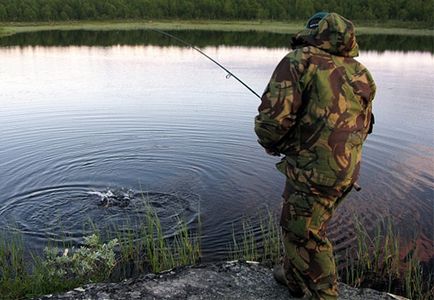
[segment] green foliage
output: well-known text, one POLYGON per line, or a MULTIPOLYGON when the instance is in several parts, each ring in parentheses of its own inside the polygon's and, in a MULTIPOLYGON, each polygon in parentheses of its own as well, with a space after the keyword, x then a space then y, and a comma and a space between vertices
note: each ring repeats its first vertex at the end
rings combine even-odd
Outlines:
POLYGON ((118 243, 117 239, 113 239, 107 243, 102 243, 98 235, 94 234, 84 238, 84 245, 76 250, 73 247, 70 252, 69 249, 65 249, 62 255, 58 255, 60 251, 57 247, 51 248, 46 247, 44 251, 46 256, 44 261, 42 261, 42 266, 45 270, 45 273, 48 278, 55 278, 58 280, 100 281, 106 280, 116 264, 115 254, 114 250, 118 243))
MULTIPOLYGON (((128 228, 137 228, 123 231, 118 227, 114 227, 114 237, 104 244, 97 233, 84 238, 84 245, 78 248, 68 248, 46 247, 44 257, 30 256, 26 253, 21 234, 0 234, 0 294, 2 299, 21 299, 46 294, 66 291, 85 283, 105 280, 131 263, 136 267, 135 272, 151 271, 158 272, 182 265, 194 264, 200 260, 200 239, 193 235, 186 224, 179 219, 178 228, 172 239, 168 239, 155 212, 149 207, 139 228, 128 223, 128 228)), ((356 247, 344 257, 344 268, 340 271, 341 280, 349 284, 360 287, 371 287, 405 295, 411 299, 429 299, 433 277, 425 273, 413 250, 402 260, 399 252, 400 248, 399 235, 394 229, 391 220, 387 220, 377 226, 374 232, 368 232, 359 219, 355 218, 356 247)), ((236 236, 233 232, 233 244, 231 248, 231 258, 260 261, 269 266, 277 262, 282 254, 281 234, 276 218, 269 212, 259 217, 259 226, 253 226, 253 219, 243 220, 241 236, 236 236)), ((121 279, 127 275, 123 273, 116 278, 121 279)), ((100 231, 94 227, 94 232, 100 231)))
POLYGON ((434 11, 434 0, 415 0, 411 1, 401 0, 346 0, 333 0, 329 1, 313 0, 225 0, 219 1, 205 0, 58 0, 0 0, 0 21, 54 21, 77 20, 126 19, 135 19, 140 18, 151 19, 235 19, 252 20, 256 19, 287 20, 304 20, 315 12, 320 10, 340 13, 350 19, 363 20, 375 20, 382 21, 391 20, 431 22, 434 11))
POLYGON ((127 229, 121 229, 121 225, 115 225, 113 231, 101 230, 90 224, 94 233, 84 238, 83 246, 77 248, 73 247, 65 248, 66 242, 61 242, 62 248, 51 245, 45 248, 43 257, 27 253, 24 246, 23 236, 19 234, 12 235, 0 232, 0 299, 21 299, 66 291, 86 283, 109 280, 120 280, 132 275, 147 271, 158 272, 178 266, 194 264, 200 259, 200 241, 198 237, 193 235, 185 222, 178 220, 178 227, 171 239, 163 230, 160 221, 154 210, 149 206, 140 224, 132 224, 127 222, 127 229), (108 236, 115 235, 105 243, 100 239, 102 235, 108 236))
POLYGON ((17 291, 26 279, 26 267, 24 257, 24 244, 21 236, 17 235, 8 236, 8 238, 0 234, 0 294, 7 298, 17 298, 23 295, 17 291))
POLYGON ((83 238, 85 239, 84 246, 77 249, 66 249, 62 252, 56 247, 47 247, 45 250, 45 257, 40 257, 32 255, 26 253, 22 236, 19 234, 10 235, 2 234, 0 245, 0 291, 1 299, 19 299, 68 290, 84 283, 102 281, 107 279, 116 264, 114 248, 117 244, 117 240, 113 240, 105 244, 101 242, 96 234, 83 238))

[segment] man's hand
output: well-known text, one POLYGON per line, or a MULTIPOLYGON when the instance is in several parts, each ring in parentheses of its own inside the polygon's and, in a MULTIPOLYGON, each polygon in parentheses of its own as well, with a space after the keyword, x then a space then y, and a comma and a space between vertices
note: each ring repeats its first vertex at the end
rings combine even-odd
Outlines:
POLYGON ((280 153, 276 151, 271 149, 265 148, 266 153, 272 156, 280 156, 280 153))

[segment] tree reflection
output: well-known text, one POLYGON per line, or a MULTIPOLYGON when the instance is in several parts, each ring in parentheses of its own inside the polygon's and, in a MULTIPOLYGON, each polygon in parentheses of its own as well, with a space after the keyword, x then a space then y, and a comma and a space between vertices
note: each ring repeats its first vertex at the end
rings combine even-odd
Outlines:
MULTIPOLYGON (((145 30, 134 30, 124 31, 120 30, 110 31, 98 31, 76 30, 66 31, 55 30, 51 31, 46 31, 23 33, 16 34, 11 36, 4 37, 0 39, 0 46, 101 46, 126 45, 149 45, 165 47, 168 46, 183 46, 178 42, 153 31, 145 30)), ((284 34, 252 31, 248 32, 197 31, 167 31, 199 47, 212 46, 241 46, 246 47, 289 48, 289 42, 291 38, 291 34, 284 34)), ((432 36, 385 35, 361 35, 357 37, 361 50, 367 50, 384 51, 388 50, 403 51, 422 51, 434 53, 432 36)))

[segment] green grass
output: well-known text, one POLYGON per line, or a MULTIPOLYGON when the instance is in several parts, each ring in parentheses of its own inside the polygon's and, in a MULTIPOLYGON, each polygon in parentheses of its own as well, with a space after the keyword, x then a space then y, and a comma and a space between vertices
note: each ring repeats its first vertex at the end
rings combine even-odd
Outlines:
MULTIPOLYGON (((295 33, 304 27, 303 22, 291 22, 291 23, 272 21, 218 21, 214 20, 210 21, 200 20, 189 21, 185 20, 170 20, 146 21, 142 20, 118 21, 115 20, 111 21, 82 21, 54 22, 50 23, 44 22, 31 23, 27 22, 17 23, 0 23, 0 35, 10 35, 15 33, 41 31, 54 30, 93 30, 97 31, 104 30, 126 30, 149 29, 172 30, 204 30, 227 31, 254 31, 280 33, 295 33)), ((408 27, 406 23, 367 24, 362 22, 361 27, 357 27, 358 34, 386 34, 409 35, 430 36, 434 36, 434 30, 423 28, 419 28, 413 29, 408 27)), ((417 23, 410 27, 421 27, 417 23)))
MULTIPOLYGON (((200 261, 201 252, 200 243, 200 232, 192 233, 185 222, 179 219, 176 233, 170 237, 164 231, 157 215, 149 205, 141 221, 137 224, 128 223, 114 225, 103 230, 90 223, 93 235, 85 239, 94 241, 76 249, 65 243, 48 243, 47 255, 39 256, 26 254, 22 235, 18 233, 0 236, 0 294, 3 299, 20 299, 66 291, 89 282, 116 281, 136 274, 150 272, 158 273, 181 265, 192 265, 200 261), (73 254, 65 254, 66 248, 73 254), (84 266, 93 271, 83 270, 84 266), (110 256, 115 255, 115 260, 110 256)), ((413 299, 428 299, 433 280, 432 274, 425 273, 414 251, 403 259, 400 255, 400 239, 390 219, 380 222, 373 232, 368 232, 359 219, 355 218, 354 224, 356 240, 355 247, 339 258, 342 266, 338 274, 342 281, 355 287, 367 287, 403 295, 413 299)), ((273 213, 267 212, 259 217, 259 226, 254 226, 253 219, 246 219, 242 222, 241 235, 236 235, 237 230, 233 229, 232 242, 230 246, 230 259, 258 261, 267 266, 271 266, 278 262, 283 252, 281 230, 273 213)))
MULTIPOLYGON (((390 219, 384 220, 377 225, 374 232, 369 233, 356 216, 354 222, 356 241, 355 249, 348 251, 344 257, 338 257, 343 266, 339 271, 340 280, 354 287, 372 288, 382 291, 403 295, 411 299, 429 299, 430 291, 434 288, 432 275, 423 271, 422 266, 414 252, 403 260, 400 256, 400 240, 398 232, 396 232, 390 219)), ((242 222, 243 233, 238 238, 233 232, 230 258, 233 259, 258 261, 269 266, 278 262, 283 251, 281 232, 273 215, 268 213, 266 217, 260 217, 260 232, 255 232, 250 220, 246 219, 242 222)))
POLYGON ((400 255, 401 245, 399 234, 395 229, 390 218, 383 220, 377 224, 374 232, 369 233, 358 218, 354 217, 354 223, 357 243, 357 247, 352 251, 348 251, 345 258, 345 267, 342 271, 342 276, 347 283, 357 287, 368 287, 403 295, 411 299, 429 299, 429 293, 434 288, 433 283, 433 274, 424 272, 421 264, 416 255, 416 251, 415 247, 403 260, 400 255))
POLYGON ((282 253, 282 244, 280 230, 275 222, 275 218, 269 211, 266 216, 263 215, 259 216, 259 231, 256 231, 250 219, 244 219, 242 223, 242 228, 241 235, 237 236, 235 233, 235 228, 233 228, 232 237, 232 243, 229 247, 230 253, 230 259, 237 260, 258 261, 265 265, 271 266, 278 262, 282 253))
MULTIPOLYGON (((200 243, 200 233, 192 233, 185 222, 178 219, 176 234, 171 238, 164 232, 159 218, 153 209, 148 205, 144 216, 139 224, 132 224, 128 223, 120 225, 113 225, 111 229, 104 233, 109 240, 116 238, 120 243, 118 260, 116 274, 111 279, 122 279, 138 273, 149 272, 158 273, 178 266, 191 265, 197 263, 200 259, 201 254, 200 243), (127 228, 125 231, 118 228, 127 228), (136 228, 135 231, 128 228, 136 228)), ((200 226, 200 217, 198 221, 198 226, 200 226)))
POLYGON ((64 281, 59 278, 54 277, 50 278, 43 263, 43 259, 37 256, 33 256, 29 259, 25 254, 24 245, 22 238, 19 234, 15 234, 7 239, 3 236, 0 236, 0 294, 2 299, 18 299, 29 298, 33 296, 47 294, 53 292, 69 290, 79 285, 81 281, 72 279, 68 281, 64 281), (31 268, 29 268, 29 260, 31 260, 31 268))
POLYGON ((272 213, 268 210, 267 214, 259 216, 259 231, 255 233, 255 229, 250 220, 245 219, 242 223, 242 233, 240 237, 236 237, 235 230, 233 227, 232 240, 232 245, 229 246, 230 256, 230 260, 239 260, 258 261, 267 266, 272 266, 280 261, 283 251, 280 229, 272 213))
POLYGON ((164 231, 157 215, 149 205, 146 212, 139 224, 123 224, 113 225, 107 229, 96 228, 92 223, 89 224, 93 232, 91 236, 85 238, 85 245, 77 248, 62 242, 58 244, 48 241, 45 256, 30 254, 26 254, 23 236, 19 233, 11 235, 6 233, 0 234, 0 299, 20 299, 61 292, 70 290, 85 283, 121 280, 130 276, 145 272, 151 272, 156 273, 179 266, 196 264, 200 259, 201 253, 199 236, 190 231, 186 223, 180 220, 173 236, 169 237, 164 231))

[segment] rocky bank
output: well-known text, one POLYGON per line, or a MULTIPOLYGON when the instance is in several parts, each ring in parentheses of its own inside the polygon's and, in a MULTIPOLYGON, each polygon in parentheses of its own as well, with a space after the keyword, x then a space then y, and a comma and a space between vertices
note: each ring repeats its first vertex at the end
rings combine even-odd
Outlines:
MULTIPOLYGON (((286 300, 292 299, 285 287, 275 282, 271 270, 255 263, 247 263, 235 261, 179 268, 160 274, 148 274, 132 279, 125 280, 119 283, 108 283, 90 284, 60 295, 47 295, 38 299, 44 300, 63 299, 165 299, 187 299, 191 300, 202 299, 278 299, 286 300)), ((344 300, 405 299, 369 289, 356 289, 343 284, 339 284, 340 294, 339 299, 344 300)))

